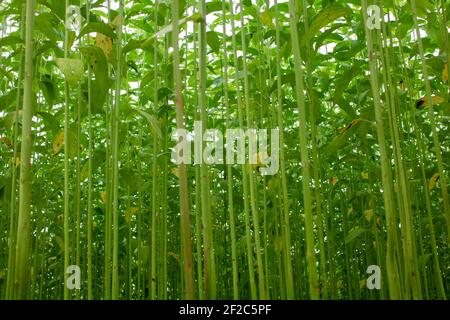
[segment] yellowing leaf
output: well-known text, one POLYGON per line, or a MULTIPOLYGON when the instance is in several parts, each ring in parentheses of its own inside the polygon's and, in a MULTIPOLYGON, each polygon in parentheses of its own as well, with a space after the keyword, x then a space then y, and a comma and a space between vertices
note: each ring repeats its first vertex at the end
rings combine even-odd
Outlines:
POLYGON ((367 221, 370 222, 374 214, 374 213, 373 209, 369 209, 364 211, 364 215, 367 221))
POLYGON ((361 122, 361 119, 354 119, 356 120, 352 120, 352 122, 345 127, 338 130, 340 133, 344 133, 346 132, 356 125, 361 122))
POLYGON ((171 169, 171 173, 175 175, 175 176, 179 178, 180 176, 179 172, 179 168, 177 167, 175 167, 171 169))
POLYGON ((331 177, 329 180, 329 182, 332 186, 336 185, 336 184, 338 181, 339 180, 335 177, 331 177))
POLYGON ((123 22, 123 17, 122 15, 118 15, 113 19, 112 23, 112 27, 115 32, 115 29, 121 27, 123 22))
POLYGON ((248 168, 250 169, 252 167, 258 170, 265 162, 268 157, 268 156, 267 152, 258 152, 260 153, 253 154, 250 159, 250 164, 252 165, 248 168))
POLYGON ((9 139, 6 137, 2 137, 1 139, 0 137, 0 142, 2 142, 7 146, 10 148, 13 148, 13 144, 10 139, 9 139))
POLYGON ((274 185, 273 179, 270 179, 267 183, 267 187, 270 191, 273 187, 274 185))
POLYGON ((445 102, 445 99, 439 96, 433 96, 432 99, 432 104, 434 105, 441 104, 445 102))
POLYGON ((257 161, 257 165, 260 166, 265 162, 268 157, 268 156, 267 152, 261 152, 257 153, 256 157, 257 161))
POLYGON ((443 69, 442 74, 442 79, 444 83, 447 83, 448 81, 448 63, 446 63, 443 69))
POLYGON ((139 210, 139 208, 135 207, 131 207, 127 209, 125 213, 125 220, 127 224, 129 223, 133 215, 137 213, 139 210))
POLYGON ((53 140, 53 154, 56 155, 60 152, 64 144, 64 131, 60 131, 55 137, 53 140))
POLYGON ((108 199, 107 194, 105 191, 101 191, 103 192, 100 192, 100 195, 102 202, 106 204, 108 199))
POLYGON ((265 11, 261 13, 261 20, 263 24, 269 27, 274 29, 275 27, 271 14, 267 11, 265 11))
POLYGON ((368 180, 369 176, 368 172, 362 172, 361 174, 361 178, 365 180, 368 180))
POLYGON ((20 165, 21 161, 20 162, 20 157, 16 157, 15 162, 15 167, 18 167, 20 165))
MULTIPOLYGON (((423 97, 416 102, 416 108, 418 109, 422 109, 428 106, 429 105, 428 101, 428 97, 424 96, 426 97, 423 97)), ((445 99, 439 96, 433 96, 432 99, 431 103, 432 105, 436 105, 441 104, 445 102, 445 99)))
POLYGON ((402 78, 399 82, 399 86, 400 92, 404 92, 404 88, 405 90, 404 86, 404 82, 402 78))
POLYGON ((113 42, 112 38, 109 37, 104 35, 101 33, 97 33, 95 40, 95 45, 100 48, 101 48, 104 53, 105 57, 109 60, 111 58, 113 42))
POLYGON ((340 134, 333 139, 325 148, 324 152, 324 156, 327 157, 331 155, 337 151, 343 144, 347 142, 350 137, 357 132, 358 129, 362 127, 361 125, 363 124, 363 119, 354 119, 353 121, 344 128, 339 129, 340 134))
POLYGON ((108 62, 103 49, 97 46, 87 46, 89 47, 84 47, 78 48, 82 53, 89 63, 90 67, 93 71, 95 75, 96 80, 98 80, 99 84, 99 88, 101 92, 107 89, 109 85, 108 66, 108 62))
POLYGON ((439 173, 435 173, 431 178, 429 181, 429 191, 431 191, 435 186, 440 177, 439 173))

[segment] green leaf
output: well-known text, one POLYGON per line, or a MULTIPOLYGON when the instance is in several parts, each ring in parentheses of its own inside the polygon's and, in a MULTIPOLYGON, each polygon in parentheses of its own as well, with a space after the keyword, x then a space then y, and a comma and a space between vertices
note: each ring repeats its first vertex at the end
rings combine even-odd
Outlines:
POLYGON ((425 267, 431 259, 432 255, 433 254, 424 254, 419 257, 419 265, 421 270, 425 269, 425 267))
POLYGON ((353 228, 352 228, 347 235, 344 240, 345 244, 349 244, 351 242, 355 240, 363 234, 368 231, 370 230, 357 226, 353 228))
POLYGON ((119 170, 120 179, 130 186, 133 190, 136 190, 140 184, 141 177, 136 174, 136 173, 132 168, 128 167, 124 167, 119 170))
POLYGON ((122 54, 124 54, 124 55, 131 51, 141 48, 144 41, 142 40, 131 39, 123 48, 122 50, 122 54))
POLYGON ((136 109, 133 109, 137 112, 146 118, 153 133, 157 135, 158 138, 162 138, 162 133, 157 120, 154 116, 149 114, 149 113, 136 109))
POLYGON ((84 35, 94 32, 100 33, 113 39, 116 39, 116 35, 112 26, 109 24, 102 22, 89 22, 80 32, 80 33, 77 38, 79 38, 83 36, 84 35))
POLYGON ((53 133, 51 134, 56 135, 60 129, 58 120, 55 116, 50 114, 51 113, 43 112, 37 112, 37 115, 43 119, 45 131, 48 133, 53 133))
MULTIPOLYGON (((105 162, 106 158, 106 153, 103 151, 95 151, 92 158, 92 173, 94 174, 97 169, 105 162)), ((89 174, 89 161, 87 160, 84 164, 81 173, 80 177, 81 181, 82 181, 88 178, 89 174)))
POLYGON ((62 20, 66 19, 65 18, 65 5, 64 1, 58 0, 49 0, 47 1, 42 1, 43 5, 45 5, 50 8, 52 12, 56 15, 62 20))
POLYGON ((23 43, 23 41, 20 37, 12 35, 11 36, 7 36, 3 38, 0 39, 0 48, 4 46, 9 46, 13 47, 18 44, 21 43, 23 43))
POLYGON ((304 35, 302 39, 302 46, 313 39, 320 31, 323 28, 335 20, 341 17, 349 15, 353 12, 350 8, 334 5, 326 8, 314 17, 307 32, 304 35))
POLYGON ((35 26, 36 30, 38 30, 46 37, 51 41, 54 42, 63 38, 61 33, 57 32, 57 28, 59 27, 60 20, 53 14, 49 12, 45 12, 38 15, 35 19, 35 26))
MULTIPOLYGON (((281 77, 281 83, 282 85, 289 84, 292 86, 296 85, 295 84, 295 74, 294 72, 290 72, 287 74, 283 74, 281 77)), ((273 84, 269 91, 269 93, 271 93, 276 90, 278 85, 276 80, 273 84)))
MULTIPOLYGON (((222 11, 222 1, 214 1, 206 3, 206 13, 207 15, 214 12, 221 11, 222 11)), ((227 1, 225 4, 225 9, 228 10, 229 10, 229 4, 227 1)))
POLYGON ((111 86, 112 86, 114 82, 113 80, 108 78, 106 82, 98 80, 94 80, 91 84, 91 100, 92 108, 95 113, 102 113, 104 112, 103 107, 106 101, 108 95, 108 91, 111 86))
POLYGON ((357 75, 358 75, 360 70, 363 63, 362 61, 358 61, 354 63, 354 64, 351 68, 344 72, 344 74, 336 81, 334 94, 333 99, 334 102, 337 103, 339 102, 342 96, 342 95, 347 88, 350 83, 355 77, 357 75))
POLYGON ((13 88, 15 89, 12 89, 2 96, 0 96, 0 111, 8 110, 8 106, 9 108, 12 104, 13 105, 17 98, 17 88, 13 88))
POLYGON ((314 49, 317 51, 324 43, 325 42, 334 42, 338 43, 342 41, 344 38, 340 35, 336 33, 334 33, 335 30, 342 27, 346 25, 347 24, 335 24, 324 32, 319 34, 316 38, 315 40, 315 44, 314 49))
POLYGON ((213 51, 217 53, 220 52, 221 44, 221 42, 217 32, 213 31, 208 31, 207 33, 206 40, 207 38, 207 43, 211 48, 213 51))
POLYGON ((64 247, 65 249, 64 242, 63 238, 59 237, 61 236, 57 236, 53 239, 55 239, 55 241, 59 247, 62 252, 64 252, 64 247))
POLYGON ((50 78, 45 79, 39 82, 39 87, 41 90, 46 101, 49 106, 53 106, 54 105, 57 94, 58 93, 57 88, 54 83, 50 78))
POLYGON ((342 132, 329 143, 326 147, 324 151, 324 156, 327 157, 329 156, 338 150, 352 135, 356 133, 360 126, 362 121, 362 119, 354 119, 348 126, 342 130, 342 132))
POLYGON ((425 17, 427 15, 427 11, 432 10, 433 7, 431 2, 428 0, 415 0, 416 6, 417 15, 421 17, 425 17))

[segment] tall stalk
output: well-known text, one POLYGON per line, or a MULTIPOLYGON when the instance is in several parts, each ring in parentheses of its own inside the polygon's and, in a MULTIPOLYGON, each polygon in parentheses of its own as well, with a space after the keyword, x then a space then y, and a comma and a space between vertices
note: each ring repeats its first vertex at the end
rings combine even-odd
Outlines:
POLYGON ((28 287, 30 279, 30 236, 31 192, 31 167, 32 131, 33 79, 33 38, 34 16, 35 0, 27 0, 26 5, 25 57, 24 80, 24 90, 22 116, 22 141, 20 157, 19 207, 17 229, 15 275, 15 284, 14 297, 17 299, 26 299, 29 295, 28 287))
MULTIPOLYGON (((387 240, 386 265, 388 280, 390 299, 399 299, 403 296, 399 285, 400 277, 397 264, 398 255, 397 248, 397 224, 394 218, 394 202, 393 197, 392 174, 387 153, 386 140, 384 129, 383 115, 381 105, 381 98, 379 92, 378 67, 377 58, 377 54, 374 49, 372 33, 365 27, 370 69, 370 76, 373 98, 375 112, 377 135, 380 153, 383 191, 383 197, 385 206, 385 210, 387 230, 387 240)), ((364 21, 364 25, 366 25, 367 17, 367 0, 362 0, 362 6, 364 21)))
MULTIPOLYGON (((280 131, 280 162, 281 178, 283 201, 282 199, 283 213, 283 217, 282 228, 284 243, 283 253, 285 273, 285 282, 287 295, 287 299, 295 299, 295 294, 294 285, 291 256, 291 236, 289 210, 289 199, 287 185, 287 180, 285 158, 284 136, 283 113, 283 98, 281 72, 281 55, 280 50, 277 50, 276 57, 277 92, 277 120, 280 131)), ((275 0, 276 12, 275 20, 276 32, 276 46, 280 49, 280 24, 278 2, 279 1, 275 0)))
MULTIPOLYGON (((260 241, 259 218, 256 200, 255 179, 253 169, 249 168, 250 203, 254 232, 256 251, 258 275, 259 293, 259 299, 266 299, 265 277, 261 253, 260 241)), ((250 132, 254 130, 252 116, 250 110, 251 106, 250 95, 250 91, 248 69, 247 61, 246 32, 241 32, 242 49, 243 57, 244 88, 244 93, 247 128, 250 132)), ((242 0, 240 0, 240 17, 241 27, 245 26, 242 0)), ((249 132, 249 146, 251 144, 250 140, 254 138, 249 132)), ((249 154, 249 160, 256 155, 253 154, 249 154)), ((249 153, 252 152, 249 148, 249 153)))
MULTIPOLYGON (((157 171, 158 167, 157 158, 157 153, 159 152, 158 145, 158 139, 154 135, 153 140, 152 186, 152 191, 151 220, 151 238, 150 242, 151 246, 151 259, 149 283, 150 285, 150 298, 155 301, 156 297, 156 264, 156 247, 156 216, 158 212, 157 207, 158 178, 157 171)), ((154 79, 157 79, 158 73, 157 63, 158 55, 158 41, 155 39, 153 50, 154 68, 154 79)), ((158 96, 158 81, 154 81, 153 94, 154 92, 155 111, 159 105, 158 96)), ((158 1, 156 0, 154 6, 154 22, 157 27, 158 24, 158 1)))
POLYGON ((299 133, 301 160, 303 172, 302 184, 303 188, 303 194, 305 218, 306 244, 306 255, 308 270, 310 297, 314 300, 319 298, 319 288, 315 253, 314 248, 314 232, 312 206, 312 197, 310 181, 311 181, 309 153, 308 151, 306 111, 304 87, 304 76, 302 66, 302 59, 300 51, 297 23, 298 20, 296 12, 297 12, 296 3, 294 0, 289 0, 289 8, 291 31, 291 38, 293 46, 296 86, 296 90, 297 106, 299 110, 299 123, 300 121, 299 133))
MULTIPOLYGON (((215 299, 217 295, 216 288, 216 264, 214 255, 212 217, 211 213, 209 181, 207 164, 201 161, 200 169, 201 173, 201 183, 202 205, 202 216, 204 235, 204 258, 205 280, 205 289, 207 293, 207 297, 211 299, 215 299)), ((199 75, 200 91, 199 104, 202 127, 202 137, 207 129, 208 124, 206 107, 207 107, 206 87, 207 75, 206 71, 207 61, 206 17, 206 5, 205 0, 199 0, 199 12, 202 18, 202 23, 200 24, 199 37, 199 75)), ((204 143, 202 138, 202 149, 203 151, 204 143)))
MULTIPOLYGON (((93 199, 92 195, 93 191, 93 151, 94 145, 93 136, 92 105, 92 97, 91 93, 92 79, 92 72, 90 68, 88 68, 88 76, 87 80, 88 94, 88 99, 87 103, 88 111, 88 141, 88 166, 87 209, 87 249, 86 253, 87 255, 86 260, 87 266, 86 270, 87 274, 87 299, 91 301, 94 297, 93 292, 93 242, 92 236, 93 220, 93 199)), ((86 10, 87 24, 90 20, 89 11, 90 13, 90 2, 86 0, 86 10)), ((86 42, 89 43, 89 36, 87 36, 86 42)))
MULTIPOLYGON (((70 263, 69 238, 69 219, 70 211, 69 174, 69 120, 69 115, 70 109, 69 105, 70 101, 70 90, 67 78, 65 81, 65 91, 64 114, 64 210, 63 219, 64 227, 63 225, 64 243, 64 284, 63 282, 64 290, 64 298, 65 300, 69 299, 69 290, 67 284, 68 275, 66 271, 70 263)), ((69 31, 67 23, 65 27, 64 50, 64 58, 69 58, 69 31)), ((65 9, 68 10, 69 4, 69 0, 65 0, 65 9)), ((66 16, 67 18, 67 11, 66 16)))
POLYGON ((407 175, 402 155, 401 140, 397 123, 397 115, 395 99, 395 89, 390 71, 391 65, 391 53, 388 47, 386 38, 387 32, 385 23, 383 21, 382 26, 382 34, 377 39, 384 39, 381 46, 386 50, 380 50, 380 57, 382 61, 384 82, 388 88, 385 92, 388 115, 388 120, 390 123, 391 136, 393 143, 394 156, 396 171, 395 170, 397 185, 397 189, 400 195, 399 200, 400 212, 403 217, 402 225, 404 225, 405 233, 405 261, 406 273, 411 286, 413 297, 416 299, 421 299, 422 293, 420 278, 420 271, 418 267, 415 233, 413 227, 413 215, 409 193, 410 187, 406 175, 407 175))
MULTIPOLYGON (((180 202, 182 242, 183 264, 183 273, 185 285, 185 295, 186 299, 194 299, 194 285, 193 268, 190 227, 189 208, 188 183, 186 165, 187 164, 182 163, 179 166, 179 180, 180 186, 179 190, 180 202)), ((173 35, 172 39, 173 55, 173 68, 176 110, 176 121, 178 129, 185 129, 184 116, 184 104, 182 92, 182 88, 180 67, 179 44, 179 0, 172 0, 172 13, 173 35)))
MULTIPOLYGON (((113 255, 112 268, 113 272, 112 277, 112 299, 114 300, 119 298, 119 201, 119 171, 119 135, 121 92, 122 70, 122 38, 123 34, 122 27, 122 22, 117 27, 117 47, 116 51, 117 67, 115 71, 116 81, 114 106, 112 119, 113 127, 112 154, 113 178, 113 200, 112 204, 113 226, 113 255)), ((124 6, 124 0, 119 0, 119 16, 123 18, 124 6)))
MULTIPOLYGON (((228 209, 230 225, 231 251, 231 260, 233 280, 233 299, 238 300, 239 298, 238 270, 237 259, 236 236, 236 230, 235 213, 233 195, 233 181, 232 164, 227 164, 226 173, 227 181, 228 203, 228 209)), ((223 66, 224 88, 223 90, 224 94, 224 103, 227 115, 226 125, 227 129, 231 127, 231 122, 232 114, 229 99, 229 90, 228 83, 229 79, 228 72, 228 59, 226 35, 226 2, 222 0, 222 17, 223 21, 222 25, 223 39, 223 66)))
MULTIPOLYGON (((251 236, 250 221, 249 195, 248 186, 247 165, 241 164, 243 192, 245 228, 245 233, 246 249, 250 288, 250 295, 251 299, 257 299, 257 293, 255 279, 253 248, 251 236)), ((232 36, 233 56, 233 60, 235 68, 236 95, 238 112, 239 128, 244 129, 243 113, 244 105, 241 92, 241 86, 238 72, 240 71, 238 67, 239 65, 238 61, 237 44, 235 28, 235 18, 233 6, 233 1, 229 0, 230 8, 230 21, 232 36)))
MULTIPOLYGON (((14 125, 14 139, 13 137, 14 145, 13 156, 11 160, 12 176, 10 206, 10 219, 8 239, 9 239, 8 259, 7 270, 8 270, 6 284, 6 299, 12 299, 14 296, 14 275, 15 267, 14 269, 15 258, 17 222, 17 211, 16 207, 17 203, 17 174, 18 174, 15 161, 20 150, 18 149, 19 123, 16 118, 14 125)), ((20 57, 20 63, 18 75, 16 101, 15 116, 18 116, 20 108, 20 102, 22 83, 21 85, 24 75, 24 70, 23 66, 24 58, 24 50, 21 50, 20 57)), ((22 10, 20 26, 21 32, 21 38, 25 39, 25 27, 26 7, 23 5, 22 10)))

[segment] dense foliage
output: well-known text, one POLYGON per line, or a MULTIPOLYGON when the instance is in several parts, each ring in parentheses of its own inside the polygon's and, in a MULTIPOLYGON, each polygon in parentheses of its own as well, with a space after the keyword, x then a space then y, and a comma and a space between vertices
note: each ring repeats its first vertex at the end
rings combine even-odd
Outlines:
POLYGON ((13 299, 445 299, 450 293, 450 210, 448 188, 450 157, 449 119, 449 2, 442 0, 287 0, 149 0, 2 0, 0 10, 0 299, 13 299), (261 175, 261 164, 175 164, 171 159, 174 129, 185 127, 193 133, 195 120, 201 122, 204 129, 251 128, 280 129, 279 172, 275 175, 261 175), (381 267, 381 289, 369 289, 366 284, 368 266, 381 267), (81 289, 71 290, 69 265, 81 268, 81 289), (381 21, 370 8, 372 4, 381 8, 381 21))

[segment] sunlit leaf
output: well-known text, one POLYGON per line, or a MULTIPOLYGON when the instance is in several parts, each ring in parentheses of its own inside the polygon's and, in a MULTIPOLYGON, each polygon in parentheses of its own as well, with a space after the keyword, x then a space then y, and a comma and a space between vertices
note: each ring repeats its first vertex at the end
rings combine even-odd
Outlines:
MULTIPOLYGON (((422 109, 428 107, 429 105, 428 97, 426 96, 424 96, 416 102, 416 108, 418 109, 422 109)), ((445 102, 445 99, 439 96, 432 96, 431 105, 437 105, 441 104, 445 102)))
POLYGON ((270 28, 274 29, 275 27, 274 23, 273 22, 273 18, 270 13, 271 12, 265 11, 261 13, 261 20, 263 24, 270 28))
POLYGON ((62 149, 64 144, 64 131, 60 131, 55 137, 53 140, 53 154, 55 155, 59 153, 62 149))
POLYGON ((374 213, 373 209, 368 209, 364 211, 364 216, 368 222, 370 222, 374 214, 374 213))
POLYGON ((67 81, 70 85, 76 85, 81 78, 83 73, 83 65, 81 61, 82 60, 77 59, 61 58, 56 58, 55 60, 56 64, 64 76, 67 81))
POLYGON ((97 33, 95 40, 95 45, 103 50, 105 57, 109 60, 111 57, 112 50, 113 44, 113 39, 100 33, 97 33))

